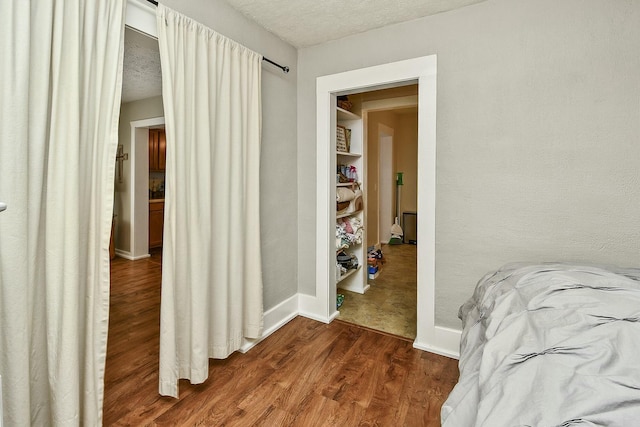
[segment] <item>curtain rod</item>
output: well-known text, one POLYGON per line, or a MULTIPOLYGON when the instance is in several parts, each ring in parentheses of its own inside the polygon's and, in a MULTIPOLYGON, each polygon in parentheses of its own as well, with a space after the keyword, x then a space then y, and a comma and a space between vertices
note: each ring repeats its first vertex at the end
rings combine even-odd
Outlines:
MULTIPOLYGON (((285 74, 289 72, 290 70, 289 66, 284 66, 277 63, 263 56, 263 61, 265 61, 281 69, 285 74)), ((154 0, 146 0, 150 3, 156 6, 158 6, 158 1, 154 0)))

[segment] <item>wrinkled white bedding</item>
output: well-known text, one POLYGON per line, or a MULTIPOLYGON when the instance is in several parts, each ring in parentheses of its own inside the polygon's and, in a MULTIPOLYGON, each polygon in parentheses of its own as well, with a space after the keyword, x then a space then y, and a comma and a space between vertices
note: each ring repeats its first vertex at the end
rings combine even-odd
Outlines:
POLYGON ((460 317, 463 321, 459 381, 440 411, 444 427, 557 426, 640 426, 640 269, 622 269, 560 264, 527 265, 512 264, 486 276, 479 282, 472 298, 460 308, 460 317))

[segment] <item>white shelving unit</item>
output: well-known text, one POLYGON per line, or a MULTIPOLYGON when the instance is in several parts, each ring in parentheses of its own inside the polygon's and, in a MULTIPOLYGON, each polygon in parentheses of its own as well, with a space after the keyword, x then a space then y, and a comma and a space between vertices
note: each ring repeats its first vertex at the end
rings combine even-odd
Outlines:
POLYGON ((361 270, 362 269, 362 265, 359 265, 357 269, 348 270, 348 271, 337 280, 337 284, 341 283, 341 282, 350 277, 361 270))
MULTIPOLYGON (((340 152, 336 150, 336 165, 355 165, 358 175, 357 183, 362 191, 365 192, 364 161, 363 126, 361 117, 353 113, 337 107, 337 124, 343 126, 351 131, 349 152, 340 152)), ((353 244, 344 251, 350 254, 354 254, 358 260, 358 268, 349 270, 343 275, 336 280, 336 287, 341 289, 363 294, 368 290, 366 262, 366 231, 365 229, 362 238, 362 243, 358 244, 353 244)), ((364 209, 360 209, 350 213, 335 213, 335 220, 348 217, 353 218, 358 218, 364 226, 364 209)), ((342 187, 353 186, 355 183, 336 183, 336 187, 342 187)), ((338 248, 335 249, 337 254, 338 248)))
POLYGON ((345 157, 352 157, 356 158, 361 157, 361 154, 358 154, 350 152, 337 152, 338 155, 345 157))

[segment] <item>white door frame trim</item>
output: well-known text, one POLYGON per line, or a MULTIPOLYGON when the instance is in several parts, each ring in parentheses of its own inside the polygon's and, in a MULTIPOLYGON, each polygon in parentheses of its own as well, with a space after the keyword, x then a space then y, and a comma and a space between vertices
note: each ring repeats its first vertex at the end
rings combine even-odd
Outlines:
POLYGON ((437 59, 436 54, 422 57, 319 77, 316 84, 317 141, 316 282, 315 296, 300 295, 300 313, 328 323, 337 316, 334 288, 331 280, 333 257, 334 227, 331 223, 335 208, 330 198, 335 190, 335 176, 331 168, 335 158, 335 104, 336 94, 354 93, 417 80, 419 85, 418 98, 419 117, 418 122, 418 211, 418 215, 417 332, 414 347, 449 356, 456 356, 458 351, 456 339, 459 343, 459 332, 445 328, 437 328, 435 324, 435 223, 436 181, 436 115, 437 59))
POLYGON ((130 205, 131 209, 130 216, 130 257, 125 257, 134 260, 149 257, 148 244, 148 160, 148 128, 166 124, 164 117, 157 117, 155 118, 143 119, 130 122, 131 132, 130 163, 131 161, 130 186, 130 205), (139 134, 139 129, 146 130, 146 138, 139 134))
POLYGON ((137 31, 145 34, 157 39, 158 36, 156 20, 156 7, 153 6, 148 2, 144 0, 127 0, 127 3, 125 19, 125 25, 137 31))

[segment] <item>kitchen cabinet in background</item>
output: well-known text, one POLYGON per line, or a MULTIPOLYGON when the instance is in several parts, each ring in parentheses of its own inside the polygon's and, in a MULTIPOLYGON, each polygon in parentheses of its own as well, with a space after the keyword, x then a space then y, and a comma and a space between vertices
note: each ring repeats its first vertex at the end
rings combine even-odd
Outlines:
POLYGON ((149 249, 160 247, 162 247, 163 239, 164 204, 164 201, 150 201, 149 206, 149 249))
POLYGON ((154 172, 160 171, 164 172, 166 167, 166 135, 164 129, 149 129, 149 171, 154 172))

